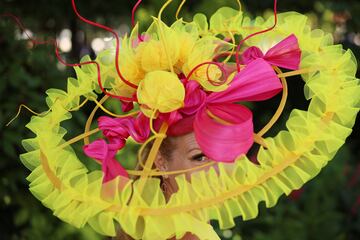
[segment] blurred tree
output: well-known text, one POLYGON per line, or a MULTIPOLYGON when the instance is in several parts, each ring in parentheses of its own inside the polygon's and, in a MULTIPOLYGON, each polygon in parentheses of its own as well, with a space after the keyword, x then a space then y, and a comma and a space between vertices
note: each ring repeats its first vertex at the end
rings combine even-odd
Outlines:
MULTIPOLYGON (((0 123, 1 129, 0 133, 1 143, 0 150, 2 158, 0 162, 0 213, 1 230, 0 239, 64 239, 68 237, 93 239, 92 232, 87 230, 80 232, 74 228, 55 219, 50 211, 40 205, 38 201, 28 191, 28 184, 25 178, 29 173, 21 163, 18 156, 23 150, 20 145, 21 139, 32 137, 30 133, 24 127, 28 120, 29 114, 24 112, 9 128, 4 125, 12 118, 21 102, 40 112, 47 110, 44 100, 46 90, 51 87, 64 88, 67 72, 57 71, 57 61, 54 56, 50 54, 52 50, 46 47, 38 47, 33 50, 27 41, 16 41, 15 27, 7 22, 0 21, 0 47, 1 51, 0 60, 0 73, 1 77, 0 92, 0 123)), ((76 118, 71 128, 78 129, 76 118)))

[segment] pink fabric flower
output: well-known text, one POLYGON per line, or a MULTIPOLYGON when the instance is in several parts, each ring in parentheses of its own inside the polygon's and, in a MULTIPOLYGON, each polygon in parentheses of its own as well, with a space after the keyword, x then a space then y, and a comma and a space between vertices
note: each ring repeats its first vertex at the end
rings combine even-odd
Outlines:
POLYGON ((128 177, 128 175, 126 171, 119 163, 115 158, 117 151, 125 146, 125 139, 113 139, 112 143, 106 143, 106 140, 100 139, 95 141, 88 145, 84 146, 84 153, 88 156, 92 158, 96 159, 101 162, 102 166, 102 170, 104 174, 103 182, 107 182, 111 180, 117 176, 121 176, 128 177))
POLYGON ((115 158, 117 152, 123 148, 126 144, 126 140, 130 135, 137 143, 142 143, 146 141, 150 135, 149 120, 146 116, 141 113, 136 118, 130 117, 120 118, 100 117, 98 120, 99 126, 107 140, 101 139, 95 141, 83 148, 85 154, 90 157, 96 159, 101 162, 104 175, 103 182, 107 182, 118 176, 128 177, 127 172, 115 158))

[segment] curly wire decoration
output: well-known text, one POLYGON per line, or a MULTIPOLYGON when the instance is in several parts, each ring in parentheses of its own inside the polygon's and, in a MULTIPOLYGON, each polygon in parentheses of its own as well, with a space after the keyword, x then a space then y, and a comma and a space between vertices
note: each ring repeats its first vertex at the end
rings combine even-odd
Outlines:
MULTIPOLYGON (((142 0, 138 0, 136 4, 134 6, 132 10, 132 14, 131 21, 132 28, 134 28, 136 24, 135 21, 135 14, 139 6, 142 2, 142 0)), ((138 29, 138 40, 139 42, 143 42, 144 41, 138 29)))
POLYGON ((209 72, 211 64, 208 63, 207 70, 206 69, 206 74, 208 82, 214 86, 220 86, 226 83, 228 76, 228 75, 225 69, 221 64, 217 65, 216 65, 220 70, 222 73, 222 75, 224 79, 225 80, 217 82, 216 80, 211 79, 210 74, 209 76, 209 72))
POLYGON ((121 80, 129 86, 133 88, 137 89, 137 85, 134 84, 125 79, 121 73, 120 69, 119 68, 119 53, 120 39, 117 33, 112 29, 108 27, 98 23, 92 21, 85 18, 81 15, 80 14, 76 6, 75 1, 76 0, 72 0, 72 6, 73 10, 78 18, 82 21, 90 25, 100 28, 109 32, 113 34, 116 40, 116 48, 115 61, 115 65, 117 73, 121 80))
POLYGON ((36 39, 35 39, 29 35, 21 21, 18 17, 10 13, 5 13, 0 15, 0 17, 9 17, 15 21, 15 22, 23 33, 25 34, 27 38, 34 46, 39 45, 50 45, 54 46, 55 50, 55 55, 59 62, 65 66, 70 67, 79 67, 90 64, 95 64, 97 69, 97 80, 100 88, 103 93, 111 97, 119 99, 125 101, 133 101, 133 98, 131 98, 120 96, 114 95, 110 93, 105 90, 102 84, 101 79, 100 65, 95 61, 88 61, 80 63, 68 63, 61 57, 57 41, 55 39, 51 39, 44 41, 40 41, 36 39))
POLYGON ((194 67, 189 73, 186 77, 186 81, 189 81, 191 76, 193 75, 195 71, 199 69, 201 67, 205 65, 209 65, 207 69, 207 74, 208 80, 211 84, 215 86, 219 86, 225 83, 227 79, 227 74, 225 69, 221 63, 217 62, 203 62, 194 67), (208 74, 209 66, 211 65, 215 65, 219 68, 223 75, 225 79, 226 80, 220 83, 212 81, 210 78, 208 74))
POLYGON ((267 29, 253 33, 249 35, 240 41, 238 45, 236 50, 236 54, 235 56, 236 60, 237 72, 240 72, 240 64, 241 66, 239 54, 241 45, 246 41, 251 38, 257 35, 265 33, 272 30, 276 27, 278 19, 277 16, 277 0, 274 0, 274 11, 273 9, 274 15, 274 25, 271 27, 267 29))

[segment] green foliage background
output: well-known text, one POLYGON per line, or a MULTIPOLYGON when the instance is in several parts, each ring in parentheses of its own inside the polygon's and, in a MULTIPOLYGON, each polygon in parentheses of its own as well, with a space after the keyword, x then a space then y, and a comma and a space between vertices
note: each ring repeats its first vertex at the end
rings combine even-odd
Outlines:
MULTIPOLYGON (((29 173, 20 161, 18 155, 24 151, 21 146, 21 139, 30 137, 31 133, 24 127, 30 119, 31 113, 23 111, 18 119, 8 127, 4 126, 16 113, 18 106, 23 103, 39 112, 46 111, 45 92, 48 88, 66 88, 66 78, 75 74, 72 70, 60 68, 51 47, 42 46, 32 47, 24 40, 16 40, 20 30, 8 18, 0 18, 0 151, 1 155, 0 166, 0 239, 12 240, 25 239, 77 239, 81 240, 104 239, 89 228, 79 230, 57 219, 30 194, 25 178, 29 173)), ((245 222, 237 218, 238 225, 234 229, 218 232, 223 239, 245 240, 301 240, 305 239, 314 240, 355 240, 360 238, 360 153, 359 122, 355 130, 344 147, 340 150, 335 158, 316 178, 288 197, 282 196, 275 208, 267 209, 261 204, 258 219, 245 222)), ((315 26, 334 33, 335 39, 346 48, 351 48, 360 60, 360 2, 356 0, 337 1, 333 0, 279 0, 279 11, 297 11, 308 15, 315 26)), ((43 38, 54 36, 66 27, 73 32, 84 31, 86 38, 83 44, 90 45, 91 39, 97 36, 108 36, 104 32, 77 21, 71 9, 71 1, 55 0, 50 1, 40 0, 32 2, 20 0, 0 0, 0 12, 10 12, 20 17, 27 27, 36 33, 36 37, 43 38)), ((87 1, 77 0, 78 6, 84 16, 113 27, 130 22, 131 8, 135 1, 114 0, 102 1, 87 1)), ((210 16, 220 7, 226 5, 236 7, 235 0, 189 0, 182 13, 185 19, 190 19, 194 12, 202 12, 210 16)), ((273 135, 283 127, 289 112, 292 108, 306 109, 307 104, 302 93, 303 82, 295 80, 289 84, 290 99, 286 107, 286 111, 278 125, 269 135, 273 135)), ((242 0, 243 8, 251 16, 271 14, 273 0, 242 0)), ((164 2, 159 0, 146 0, 137 13, 137 19, 142 21, 142 27, 149 23, 151 15, 155 14, 164 2)), ((81 132, 87 115, 91 109, 86 106, 83 111, 75 114, 72 120, 66 126, 72 136, 81 132)), ((261 118, 257 118, 255 124, 259 126, 265 123, 271 114, 273 106, 278 100, 261 107, 261 118)), ((80 45, 73 39, 73 51, 63 56, 70 62, 78 62, 80 57, 80 45)), ((172 22, 178 0, 175 1, 165 15, 165 21, 172 22)), ((134 158, 133 151, 123 153, 126 159, 134 158)), ((257 106, 253 106, 255 117, 259 112, 257 106)), ((112 108, 119 107, 113 103, 112 108)))

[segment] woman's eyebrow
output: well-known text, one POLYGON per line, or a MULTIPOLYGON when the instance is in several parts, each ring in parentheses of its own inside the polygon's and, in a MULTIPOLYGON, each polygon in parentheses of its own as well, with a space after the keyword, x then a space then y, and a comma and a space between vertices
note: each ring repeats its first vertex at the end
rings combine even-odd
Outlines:
POLYGON ((201 149, 199 148, 190 148, 192 149, 188 150, 188 153, 193 152, 191 151, 197 150, 201 151, 201 149))

